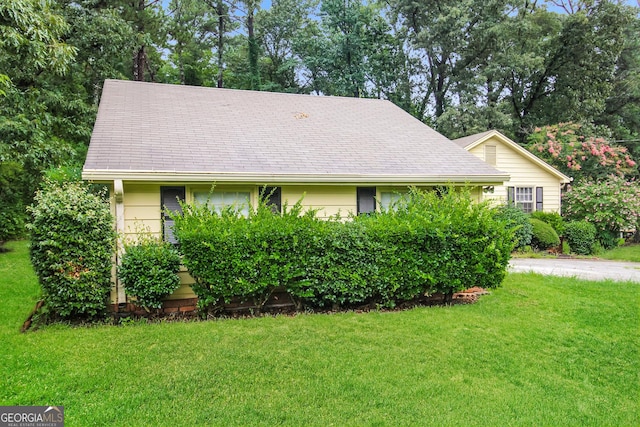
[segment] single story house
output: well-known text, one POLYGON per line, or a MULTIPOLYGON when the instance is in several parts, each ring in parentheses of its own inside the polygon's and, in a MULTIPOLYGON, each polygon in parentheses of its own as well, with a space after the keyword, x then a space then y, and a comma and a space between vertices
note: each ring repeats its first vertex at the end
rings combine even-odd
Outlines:
POLYGON ((561 213, 561 195, 562 187, 570 182, 571 178, 565 175, 515 142, 496 130, 492 130, 472 135, 454 140, 455 143, 488 164, 510 175, 510 180, 504 184, 495 186, 489 191, 485 191, 483 199, 494 199, 504 202, 515 203, 528 213, 535 211, 554 212, 561 213))
MULTIPOLYGON (((501 186, 510 177, 473 155, 386 100, 331 97, 236 90, 113 80, 107 80, 104 85, 96 121, 82 174, 83 179, 106 184, 110 189, 116 229, 121 237, 133 236, 143 228, 172 241, 171 221, 163 212, 179 209, 178 199, 190 202, 206 201, 216 207, 232 204, 255 203, 261 189, 267 186, 272 190, 271 202, 278 205, 286 201, 294 203, 304 195, 304 207, 319 208, 322 216, 371 212, 410 186, 427 188, 450 183, 471 186, 478 200, 482 197, 482 188, 501 186)), ((116 280, 112 294, 112 302, 117 305, 126 301, 124 290, 116 280)), ((171 298, 193 298, 190 287, 184 285, 171 298)), ((187 272, 183 272, 183 284, 193 283, 187 272)))

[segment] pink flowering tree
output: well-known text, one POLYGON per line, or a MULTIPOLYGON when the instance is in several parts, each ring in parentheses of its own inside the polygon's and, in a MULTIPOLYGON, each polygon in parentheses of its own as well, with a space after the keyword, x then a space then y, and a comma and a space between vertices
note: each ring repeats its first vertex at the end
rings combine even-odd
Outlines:
POLYGON ((606 141, 604 138, 594 136, 588 126, 570 122, 538 128, 529 136, 526 146, 530 151, 557 169, 569 176, 574 178, 574 182, 587 178, 602 179, 612 175, 621 177, 638 174, 638 165, 631 157, 626 148, 606 141))
POLYGON ((571 220, 585 220, 594 224, 598 232, 599 239, 605 248, 612 246, 620 231, 633 231, 638 229, 640 214, 640 182, 633 180, 627 180, 618 176, 612 176, 606 179, 596 181, 590 180, 584 180, 575 186, 571 186, 568 191, 564 193, 562 206, 565 217, 571 220))

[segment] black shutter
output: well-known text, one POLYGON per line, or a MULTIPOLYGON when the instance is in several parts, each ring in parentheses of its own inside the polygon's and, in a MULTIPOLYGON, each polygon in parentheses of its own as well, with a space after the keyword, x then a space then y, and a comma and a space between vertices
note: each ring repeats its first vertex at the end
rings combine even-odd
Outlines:
POLYGON ((272 207, 273 212, 277 212, 280 213, 282 208, 282 204, 281 187, 262 187, 260 190, 260 197, 262 198, 266 197, 265 201, 267 205, 272 207))
POLYGON ((536 211, 542 211, 543 209, 543 187, 536 187, 536 211))
POLYGON ((376 208, 375 198, 376 196, 376 187, 357 187, 357 214, 366 214, 370 213, 375 212, 376 208))
POLYGON ((507 187, 507 203, 509 206, 513 206, 514 205, 515 197, 515 187, 507 187))
POLYGON ((163 235, 164 241, 174 244, 178 243, 173 234, 173 228, 174 222, 169 215, 170 212, 177 212, 181 213, 182 209, 179 202, 185 202, 185 187, 161 187, 161 197, 162 219, 163 235))

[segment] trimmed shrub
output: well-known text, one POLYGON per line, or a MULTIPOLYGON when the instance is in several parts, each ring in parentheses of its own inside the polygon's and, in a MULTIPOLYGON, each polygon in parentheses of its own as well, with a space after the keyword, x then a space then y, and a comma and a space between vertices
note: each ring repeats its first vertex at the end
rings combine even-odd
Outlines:
POLYGON ((104 194, 92 194, 87 184, 77 182, 60 184, 48 182, 35 194, 35 204, 28 208, 33 220, 28 226, 31 233, 30 255, 33 266, 43 291, 43 297, 48 308, 62 318, 87 317, 96 317, 105 313, 111 285, 111 274, 115 235, 109 204, 104 194))
POLYGON ((275 212, 263 200, 256 209, 250 209, 249 217, 245 218, 231 207, 218 212, 203 205, 183 205, 183 214, 175 216, 174 234, 180 243, 180 249, 184 256, 183 262, 195 280, 192 288, 198 297, 200 307, 215 310, 236 296, 244 301, 253 301, 256 306, 261 307, 277 287, 285 287, 294 295, 300 297, 311 297, 314 291, 306 285, 313 280, 309 272, 311 257, 318 257, 316 251, 326 239, 327 226, 315 217, 313 211, 302 216, 302 207, 299 203, 290 208, 284 205, 282 214, 275 212))
POLYGON ((532 246, 536 249, 541 250, 545 250, 550 248, 559 246, 560 240, 554 229, 548 224, 542 221, 535 219, 530 219, 533 229, 532 240, 532 246))
POLYGON ((594 225, 586 221, 570 221, 565 226, 565 239, 574 253, 582 255, 588 255, 593 253, 594 245, 596 241, 597 231, 594 225))
POLYGON ((178 252, 173 248, 171 244, 147 237, 143 237, 138 243, 131 245, 126 245, 121 264, 118 268, 118 276, 123 283, 127 294, 135 297, 138 305, 147 308, 161 308, 164 298, 174 292, 180 285, 180 279, 178 275, 181 260, 178 252))
POLYGON ((560 214, 556 212, 535 211, 530 214, 530 217, 534 219, 540 220, 550 225, 559 236, 564 236, 564 220, 560 214))
POLYGON ((415 190, 392 210, 384 213, 354 217, 347 221, 336 218, 326 221, 317 219, 314 212, 302 213, 301 201, 291 208, 285 206, 281 215, 262 203, 245 218, 229 208, 218 213, 204 206, 183 205, 183 214, 174 215, 174 232, 184 256, 184 263, 196 281, 192 288, 199 298, 200 307, 208 311, 215 311, 235 297, 252 301, 261 308, 275 288, 282 287, 302 306, 321 307, 352 307, 365 304, 393 306, 399 302, 438 292, 451 297, 454 292, 474 286, 491 288, 499 286, 504 277, 512 248, 513 231, 505 221, 497 220, 495 212, 486 205, 474 203, 466 192, 450 191, 438 196, 434 193, 415 190))
POLYGON ((533 228, 526 213, 519 207, 510 205, 502 205, 496 209, 496 218, 502 221, 506 221, 509 227, 513 229, 514 233, 514 249, 521 249, 531 244, 533 228))

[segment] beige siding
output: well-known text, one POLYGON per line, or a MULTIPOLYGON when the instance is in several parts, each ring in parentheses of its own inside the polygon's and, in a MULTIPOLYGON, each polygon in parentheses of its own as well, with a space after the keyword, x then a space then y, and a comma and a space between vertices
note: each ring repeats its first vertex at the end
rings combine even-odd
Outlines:
POLYGON ((302 198, 302 204, 306 210, 318 209, 318 217, 325 219, 339 214, 343 217, 348 216, 349 212, 355 213, 357 208, 356 191, 357 187, 353 186, 282 186, 282 198, 283 204, 286 200, 290 206, 294 204, 302 198))
POLYGON ((160 184, 127 184, 125 181, 124 187, 125 223, 125 235, 128 240, 135 240, 135 236, 141 232, 149 232, 160 238, 162 229, 160 199, 160 184))
POLYGON ((510 174, 511 179, 502 186, 496 186, 493 193, 485 193, 483 197, 485 200, 490 199, 495 200, 499 203, 504 203, 507 199, 507 187, 543 187, 543 210, 546 212, 560 212, 560 192, 561 184, 558 178, 530 160, 514 149, 497 138, 493 137, 470 150, 471 153, 484 160, 484 145, 488 143, 496 146, 496 169, 510 174))

